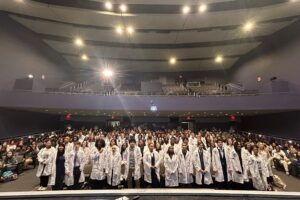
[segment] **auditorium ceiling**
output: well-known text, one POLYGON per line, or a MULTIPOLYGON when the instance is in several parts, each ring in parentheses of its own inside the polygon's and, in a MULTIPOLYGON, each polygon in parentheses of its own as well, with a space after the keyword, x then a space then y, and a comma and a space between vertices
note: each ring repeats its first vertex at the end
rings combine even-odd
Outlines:
POLYGON ((296 0, 182 0, 112 0, 108 1, 100 0, 0 0, 0 7, 1 11, 20 24, 33 32, 45 43, 67 60, 74 72, 95 70, 103 65, 110 66, 120 71, 149 72, 174 72, 220 70, 230 69, 236 62, 242 59, 248 54, 254 51, 275 33, 295 24, 300 19, 300 1, 296 0))

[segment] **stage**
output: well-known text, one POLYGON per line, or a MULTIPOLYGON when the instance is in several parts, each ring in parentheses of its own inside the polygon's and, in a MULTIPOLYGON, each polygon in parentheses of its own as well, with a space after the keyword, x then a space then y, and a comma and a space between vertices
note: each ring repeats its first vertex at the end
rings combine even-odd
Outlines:
POLYGON ((270 192, 252 191, 235 191, 221 190, 199 189, 123 189, 121 190, 87 190, 73 191, 69 190, 59 191, 46 191, 40 192, 36 191, 20 192, 4 192, 0 193, 0 199, 20 199, 27 200, 32 199, 39 200, 44 199, 73 200, 93 200, 118 199, 126 199, 157 200, 187 200, 185 199, 194 200, 198 199, 209 200, 249 200, 284 199, 296 200, 300 199, 300 192, 278 192, 274 191, 270 192))

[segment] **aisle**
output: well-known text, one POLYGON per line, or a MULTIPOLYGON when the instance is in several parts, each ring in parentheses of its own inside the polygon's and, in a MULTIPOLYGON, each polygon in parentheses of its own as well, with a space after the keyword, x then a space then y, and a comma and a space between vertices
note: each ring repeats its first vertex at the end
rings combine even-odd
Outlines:
POLYGON ((0 192, 5 192, 22 191, 31 191, 35 189, 39 184, 39 180, 36 176, 36 169, 32 169, 22 173, 17 180, 5 183, 0 183, 0 192))

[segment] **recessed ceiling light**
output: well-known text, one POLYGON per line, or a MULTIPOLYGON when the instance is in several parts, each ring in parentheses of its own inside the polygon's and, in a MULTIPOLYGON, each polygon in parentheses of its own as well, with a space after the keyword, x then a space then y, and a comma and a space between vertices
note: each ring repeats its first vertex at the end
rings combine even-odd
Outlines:
POLYGON ((134 32, 134 28, 132 26, 128 26, 127 29, 126 29, 128 34, 133 34, 134 32))
POLYGON ((41 78, 43 81, 45 79, 45 75, 42 75, 41 78))
POLYGON ((250 21, 246 23, 245 23, 243 27, 244 32, 251 32, 249 31, 253 30, 254 26, 254 23, 250 21))
POLYGON ((85 61, 89 59, 87 55, 86 54, 82 54, 81 57, 81 59, 85 61))
POLYGON ((184 14, 188 14, 190 11, 190 7, 188 6, 184 6, 182 9, 182 13, 184 14))
POLYGON ((218 55, 217 57, 216 55, 215 62, 218 63, 222 63, 223 61, 224 60, 222 55, 218 55))
POLYGON ((207 9, 207 5, 205 4, 201 4, 198 9, 199 13, 200 11, 201 13, 206 11, 207 9))
POLYGON ((83 46, 84 44, 83 40, 80 38, 75 38, 74 43, 76 46, 83 46))
POLYGON ((107 10, 111 10, 113 7, 112 3, 110 1, 106 1, 108 2, 105 2, 105 7, 107 10))
POLYGON ((113 76, 114 72, 110 69, 104 69, 102 73, 105 78, 111 78, 113 76))
POLYGON ((175 57, 171 57, 169 60, 169 62, 171 65, 175 65, 177 61, 177 60, 175 57))
POLYGON ((121 35, 122 35, 124 31, 122 26, 117 26, 116 28, 116 32, 121 35))
POLYGON ((119 8, 120 8, 121 12, 126 12, 127 10, 127 6, 125 4, 121 4, 119 8))
POLYGON ((14 0, 19 3, 23 3, 25 1, 23 0, 14 0))
POLYGON ((29 79, 33 79, 33 75, 31 74, 29 74, 28 77, 29 79))

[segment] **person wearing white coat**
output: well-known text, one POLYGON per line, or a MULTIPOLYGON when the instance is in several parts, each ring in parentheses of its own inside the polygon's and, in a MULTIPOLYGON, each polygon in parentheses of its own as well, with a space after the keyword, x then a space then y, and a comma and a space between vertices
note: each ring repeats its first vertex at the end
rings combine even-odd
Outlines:
POLYGON ((211 157, 210 152, 204 149, 204 145, 202 141, 199 141, 198 143, 198 147, 193 154, 192 158, 192 162, 195 169, 195 182, 198 186, 203 185, 201 186, 205 185, 208 186, 212 184, 213 182, 211 174, 211 157))
POLYGON ((242 153, 243 166, 244 170, 244 189, 249 190, 253 189, 253 185, 249 177, 249 165, 248 165, 251 154, 252 147, 250 143, 246 143, 245 145, 246 146, 241 149, 242 153))
POLYGON ((45 143, 45 147, 40 150, 37 156, 39 164, 38 167, 37 171, 36 176, 40 178, 40 186, 37 190, 42 191, 46 190, 49 182, 49 177, 51 176, 52 172, 53 161, 55 157, 55 148, 51 146, 52 144, 50 140, 45 143))
POLYGON ((51 187, 52 185, 52 190, 63 190, 64 185, 65 169, 65 148, 64 144, 58 144, 57 150, 55 150, 55 151, 52 168, 52 173, 50 177, 49 184, 51 187))
POLYGON ((134 185, 136 189, 140 187, 141 170, 142 154, 140 149, 136 144, 136 143, 135 139, 130 139, 129 144, 123 155, 123 163, 125 164, 125 168, 124 179, 127 180, 127 184, 128 188, 133 188, 134 185))
POLYGON ((179 175, 179 183, 181 187, 185 188, 190 186, 193 182, 193 172, 192 157, 191 153, 188 150, 188 144, 184 142, 183 144, 182 142, 182 147, 181 152, 180 150, 178 154, 179 162, 179 169, 178 167, 179 175))
POLYGON ((267 181, 268 171, 267 163, 266 163, 264 158, 263 157, 259 155, 258 147, 256 146, 254 146, 252 151, 253 153, 254 154, 250 156, 248 166, 249 164, 249 168, 253 184, 253 187, 258 190, 265 191, 268 189, 268 185, 267 181))
POLYGON ((231 163, 232 169, 232 174, 233 188, 236 189, 243 189, 244 179, 244 164, 245 160, 243 160, 242 154, 241 143, 239 142, 235 142, 234 146, 235 147, 231 149, 230 156, 231 163))
POLYGON ((154 145, 153 143, 149 143, 148 146, 148 151, 144 154, 143 158, 144 170, 144 179, 147 184, 148 182, 148 186, 152 188, 158 188, 160 185, 160 175, 159 177, 160 171, 160 166, 161 160, 160 156, 158 152, 154 150, 154 145))
POLYGON ((232 168, 229 156, 229 153, 226 148, 223 147, 223 141, 220 139, 218 139, 217 142, 217 147, 213 149, 212 154, 212 165, 213 171, 215 174, 215 179, 217 186, 218 189, 228 189, 230 188, 230 184, 231 178, 232 168))
POLYGON ((80 189, 81 185, 85 180, 85 178, 83 170, 86 163, 86 160, 85 155, 81 147, 81 143, 76 141, 74 150, 69 152, 65 154, 66 158, 65 165, 66 169, 65 184, 71 189, 80 189))
POLYGON ((106 173, 105 172, 107 164, 107 151, 105 148, 105 142, 103 139, 99 139, 96 143, 96 147, 94 147, 91 151, 90 160, 91 158, 92 169, 90 177, 91 183, 91 188, 94 189, 103 189, 105 186, 106 173))
POLYGON ((106 169, 107 182, 110 186, 112 188, 118 188, 119 183, 120 185, 121 177, 121 167, 122 161, 120 151, 119 153, 118 148, 115 144, 111 147, 111 151, 108 151, 107 158, 107 165, 105 171, 106 169))
POLYGON ((169 146, 168 150, 165 156, 164 157, 165 175, 165 186, 168 187, 178 187, 179 184, 178 175, 179 160, 177 155, 174 152, 174 148, 173 146, 169 146))

